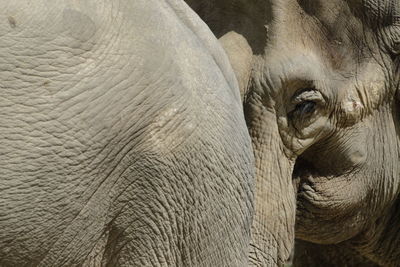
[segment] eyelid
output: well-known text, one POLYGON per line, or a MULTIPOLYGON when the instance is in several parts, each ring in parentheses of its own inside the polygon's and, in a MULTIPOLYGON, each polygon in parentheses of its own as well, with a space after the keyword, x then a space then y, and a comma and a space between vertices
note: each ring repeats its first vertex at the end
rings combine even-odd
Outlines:
POLYGON ((295 94, 292 99, 292 103, 296 105, 305 101, 313 101, 318 103, 322 103, 325 102, 324 98, 320 92, 314 89, 307 89, 300 91, 301 92, 295 94))

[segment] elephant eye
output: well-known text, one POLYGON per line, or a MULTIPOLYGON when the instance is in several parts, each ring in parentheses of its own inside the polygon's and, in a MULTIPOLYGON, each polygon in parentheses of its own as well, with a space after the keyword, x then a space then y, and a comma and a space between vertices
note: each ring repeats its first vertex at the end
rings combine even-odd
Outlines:
POLYGON ((291 98, 287 100, 287 107, 286 105, 287 117, 281 121, 287 122, 289 127, 292 130, 291 134, 297 138, 304 139, 310 138, 314 135, 321 129, 320 127, 328 117, 330 105, 329 98, 319 90, 314 87, 304 87, 293 94, 291 98))
POLYGON ((291 100, 291 110, 288 115, 295 120, 297 118, 302 119, 306 118, 314 114, 318 107, 324 105, 325 101, 321 93, 317 90, 313 88, 308 88, 299 90, 295 93, 291 100))
POLYGON ((309 114, 314 112, 316 108, 316 102, 312 101, 305 101, 301 103, 300 103, 295 106, 294 112, 298 114, 299 115, 304 115, 309 114))

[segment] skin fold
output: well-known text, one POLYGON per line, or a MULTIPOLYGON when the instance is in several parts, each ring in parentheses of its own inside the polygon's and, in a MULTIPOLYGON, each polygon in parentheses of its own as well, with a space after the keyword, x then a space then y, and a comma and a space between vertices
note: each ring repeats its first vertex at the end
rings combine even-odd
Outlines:
POLYGON ((338 245, 321 245, 308 242, 300 240, 296 240, 295 250, 296 252, 293 266, 325 266, 329 267, 344 266, 371 267, 377 267, 381 265, 376 264, 362 256, 356 251, 350 247, 342 244, 338 245))
POLYGON ((247 266, 282 266, 289 258, 297 240, 295 266, 321 266, 321 262, 330 262, 338 266, 397 266, 400 257, 399 140, 399 66, 400 8, 397 0, 254 0, 186 1, 198 16, 180 0, 54 1, 23 1, 0 1, 0 31, 2 38, 0 49, 1 84, 0 107, 0 266, 247 266), (336 255, 343 255, 336 263, 329 260, 336 255))
POLYGON ((399 115, 398 93, 400 76, 399 38, 400 34, 400 2, 395 0, 254 0, 198 1, 186 0, 207 24, 220 41, 227 53, 238 80, 256 160, 255 216, 253 221, 250 260, 256 266, 279 266, 285 263, 294 247, 295 237, 300 240, 295 255, 295 266, 322 266, 320 262, 328 262, 332 255, 345 255, 331 266, 398 266, 400 255, 400 222, 399 115))
POLYGON ((173 0, 164 1, 148 0, 20 1, 0 1, 0 69, 0 137, 0 266, 246 266, 253 208, 253 155, 250 138, 247 132, 237 82, 226 56, 213 34, 191 9, 182 2, 173 0))

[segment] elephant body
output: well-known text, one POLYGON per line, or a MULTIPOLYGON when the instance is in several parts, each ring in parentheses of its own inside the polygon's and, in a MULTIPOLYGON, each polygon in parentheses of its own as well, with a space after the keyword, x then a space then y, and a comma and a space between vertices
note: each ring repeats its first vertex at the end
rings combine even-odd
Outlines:
POLYGON ((345 266, 397 266, 400 255, 400 171, 398 163, 400 154, 398 90, 400 86, 400 8, 398 0, 185 0, 192 10, 182 0, 152 0, 22 1, 0 2, 1 57, 0 134, 4 142, 0 142, 0 266, 247 266, 282 266, 289 258, 297 238, 295 266, 317 266, 322 263, 345 266))
POLYGON ((0 31, 1 35, 0 56, 1 79, 0 106, 0 248, 0 266, 242 266, 246 264, 253 204, 253 154, 245 123, 236 80, 224 52, 204 23, 182 1, 128 0, 106 1, 97 0, 81 1, 21 1, 0 1, 0 31))
POLYGON ((376 267, 380 266, 378 264, 374 263, 361 255, 355 250, 348 246, 342 244, 340 245, 321 245, 299 240, 297 240, 295 246, 294 267, 300 266, 301 267, 305 266, 314 267, 322 266, 331 267, 376 267))
MULTIPOLYGON (((397 266, 400 258, 400 236, 398 231, 400 223, 400 171, 399 167, 400 143, 399 134, 400 112, 398 100, 398 90, 400 86, 400 2, 396 0, 251 0, 187 1, 213 31, 226 51, 239 82, 247 124, 252 140, 256 163, 255 214, 253 221, 250 260, 256 266, 280 266, 288 259, 294 247, 295 238, 313 243, 313 250, 328 252, 325 261, 332 255, 341 255, 341 251, 346 251, 346 264, 357 266, 361 259, 383 266, 397 266)), ((305 252, 310 250, 308 246, 303 246, 295 259, 302 261, 304 265, 319 264, 323 256, 305 252)), ((338 267, 345 262, 338 260, 338 267)))

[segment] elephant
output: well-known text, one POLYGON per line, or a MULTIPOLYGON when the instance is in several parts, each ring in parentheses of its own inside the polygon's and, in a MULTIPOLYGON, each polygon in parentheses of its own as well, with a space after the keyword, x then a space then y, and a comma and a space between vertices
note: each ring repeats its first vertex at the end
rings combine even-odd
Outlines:
POLYGON ((287 261, 294 247, 295 239, 299 240, 295 255, 295 266, 321 266, 321 262, 328 262, 330 255, 346 255, 331 264, 338 266, 398 266, 400 262, 400 167, 399 163, 400 147, 399 133, 400 123, 399 89, 400 85, 400 2, 395 0, 243 0, 185 0, 213 32, 226 52, 238 81, 247 124, 252 141, 256 164, 255 209, 251 232, 252 240, 249 255, 252 266, 281 266, 287 261))
POLYGON ((254 212, 254 158, 250 136, 247 130, 238 83, 227 56, 215 36, 195 12, 181 0, 101 0, 70 0, 2 1, 0 13, 0 69, 0 171, 0 266, 246 266, 248 259, 251 224, 254 212))
POLYGON ((379 265, 373 262, 367 258, 363 256, 357 251, 352 247, 341 244, 325 245, 317 244, 301 240, 296 240, 295 247, 295 253, 292 266, 319 266, 334 267, 338 266, 371 267, 378 267, 379 265))

